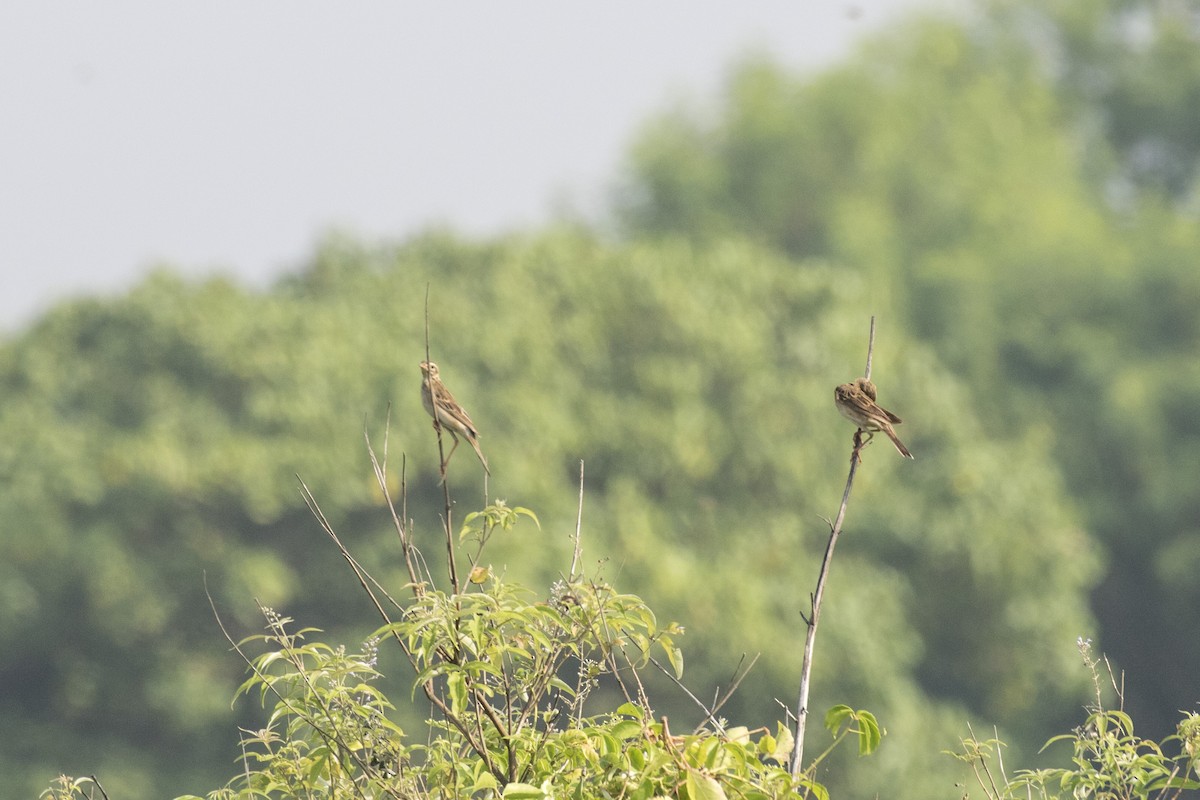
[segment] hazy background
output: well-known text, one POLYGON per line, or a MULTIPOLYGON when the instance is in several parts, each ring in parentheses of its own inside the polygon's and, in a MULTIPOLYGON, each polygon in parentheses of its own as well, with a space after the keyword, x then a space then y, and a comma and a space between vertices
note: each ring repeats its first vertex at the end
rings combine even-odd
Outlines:
POLYGON ((0 15, 0 330, 12 330, 64 295, 123 290, 157 262, 191 275, 220 270, 259 283, 293 267, 322 233, 334 227, 366 235, 401 236, 434 222, 472 233, 491 233, 537 222, 556 202, 587 210, 597 205, 637 124, 675 96, 711 97, 731 59, 749 49, 765 50, 790 67, 815 68, 845 54, 857 37, 919 3, 914 0, 710 3, 621 1, 583 6, 541 0, 516 4, 238 3, 222 0, 196 4, 47 2, 2 4, 0 15))
MULTIPOLYGON (((238 766, 238 729, 260 725, 254 702, 229 703, 246 672, 221 640, 207 598, 240 638, 262 629, 256 599, 355 648, 376 622, 296 490, 299 474, 357 557, 388 587, 406 582, 363 448, 364 424, 378 443, 387 415, 393 463, 405 454, 408 512, 427 554, 443 510, 435 438, 417 391, 425 340, 480 429, 493 474, 487 486, 468 453, 450 466, 460 510, 487 496, 535 509, 543 526, 489 543, 487 556, 509 581, 542 588, 560 578, 577 518, 579 459, 587 460, 587 551, 603 577, 686 626, 687 681, 703 695, 726 682, 743 652, 763 656, 723 713, 743 724, 773 726, 795 691, 801 613, 843 485, 852 428, 835 414, 831 388, 861 371, 869 316, 880 321, 873 373, 915 462, 875 444, 859 477, 823 625, 811 707, 847 702, 875 713, 890 733, 878 759, 823 762, 834 796, 961 797, 965 767, 946 756, 972 727, 1008 742, 1007 765, 1069 764, 1066 742, 1039 754, 1048 737, 1077 728, 1097 694, 1076 643, 1091 639, 1126 686, 1119 703, 1146 737, 1167 737, 1200 695, 1200 487, 1200 17, 1174 0, 977 0, 918 15, 902 3, 755 4, 711 12, 682 3, 407 12, 406 6, 211 5, 172 11, 133 6, 7 5, 0 10, 0 644, 1 796, 37 796, 57 774, 102 775, 110 796, 144 800, 219 787, 238 766)), ((696 709, 678 691, 658 701, 681 726, 696 709)), ((398 723, 421 741, 422 708, 399 702, 398 723)), ((388 696, 408 697, 408 675, 383 665, 388 696)))

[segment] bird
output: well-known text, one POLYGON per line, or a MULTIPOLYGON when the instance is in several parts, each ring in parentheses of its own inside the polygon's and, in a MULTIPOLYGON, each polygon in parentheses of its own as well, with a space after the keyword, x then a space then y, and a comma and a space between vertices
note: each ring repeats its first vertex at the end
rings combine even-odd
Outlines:
POLYGON ((872 434, 877 431, 881 431, 887 435, 901 455, 910 459, 915 458, 897 436, 893 426, 902 423, 901 418, 876 403, 877 391, 873 383, 865 378, 858 378, 854 382, 838 385, 835 390, 835 403, 840 413, 858 426, 862 430, 872 434))
POLYGON ((422 387, 422 400, 425 409, 440 427, 449 432, 454 440, 454 445, 446 458, 447 464, 458 445, 460 436, 466 439, 474 450, 486 472, 490 476, 490 469, 478 443, 478 432, 468 413, 454 398, 440 378, 437 364, 431 361, 422 361, 419 366, 423 374, 422 387))

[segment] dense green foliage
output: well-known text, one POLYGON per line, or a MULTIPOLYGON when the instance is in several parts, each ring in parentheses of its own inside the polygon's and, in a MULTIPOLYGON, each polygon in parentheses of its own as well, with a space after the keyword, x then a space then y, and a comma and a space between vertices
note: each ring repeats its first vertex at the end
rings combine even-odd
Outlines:
MULTIPOLYGON (((544 531, 500 544, 496 568, 517 579, 546 579, 560 568, 574 522, 578 460, 586 459, 589 559, 612 559, 609 570, 689 629, 692 685, 704 696, 733 673, 742 653, 763 652, 760 664, 725 711, 752 726, 771 724, 794 695, 805 602, 825 540, 820 516, 835 511, 852 431, 832 413, 831 387, 860 371, 866 338, 865 283, 847 271, 796 263, 735 240, 700 249, 680 241, 612 248, 583 233, 563 232, 478 246, 436 236, 372 253, 333 241, 305 274, 261 298, 215 283, 192 288, 160 276, 118 302, 65 307, 4 352, 2 379, 11 390, 0 424, 22 428, 5 468, 24 489, 6 496, 8 520, 28 519, 31 567, 60 577, 41 584, 42 616, 29 615, 27 656, 54 667, 26 680, 28 703, 71 700, 112 730, 142 731, 180 747, 225 739, 231 721, 221 713, 237 667, 218 646, 200 582, 205 573, 220 606, 251 613, 251 595, 328 630, 361 618, 362 608, 294 488, 298 471, 364 560, 396 585, 396 556, 360 442, 364 412, 377 439, 390 401, 393 469, 400 449, 410 453, 410 514, 435 528, 436 458, 432 431, 418 399, 424 288, 432 281, 431 332, 444 378, 480 425, 494 473, 492 495, 517 490, 542 512, 544 531), (117 702, 105 706, 74 688, 65 653, 117 702), (103 655, 118 637, 132 637, 126 659, 112 666, 103 655), (65 629, 78 638, 69 651, 55 646, 65 629), (167 689, 189 678, 183 704, 167 689)), ((906 435, 919 461, 901 464, 891 451, 872 446, 835 574, 813 701, 818 710, 842 700, 874 710, 892 732, 952 744, 966 709, 1014 726, 1043 714, 1067 715, 1074 701, 1070 641, 1088 622, 1084 599, 1096 564, 1065 500, 1043 436, 998 443, 984 433, 957 382, 920 346, 887 327, 879 340, 875 376, 892 407, 925 409, 906 435)), ((881 769, 915 785, 938 774, 936 749, 880 758, 881 769)), ((455 457, 449 479, 480 484, 471 460, 455 457)), ((687 721, 697 712, 680 697, 669 715, 687 721)), ((119 756, 96 769, 119 774, 130 765, 119 756)), ((62 764, 66 756, 43 742, 37 752, 62 764)), ((83 729, 67 707, 62 720, 83 729)))
MULTIPOLYGON (((771 727, 795 696, 806 603, 844 474, 851 430, 832 410, 832 386, 861 373, 869 314, 881 318, 874 377, 917 460, 903 463, 882 443, 869 447, 831 584, 815 673, 814 709, 842 702, 874 711, 891 736, 869 770, 833 769, 820 780, 853 796, 923 797, 950 792, 956 766, 938 753, 960 739, 966 719, 1000 725, 1021 756, 1061 729, 1084 699, 1072 642, 1094 632, 1127 673, 1127 708, 1153 738, 1165 736, 1195 697, 1200 446, 1200 229, 1195 225, 1197 34, 1171 3, 993 2, 959 18, 919 18, 869 43, 851 62, 816 77, 795 77, 760 59, 734 70, 724 100, 709 111, 677 110, 650 123, 633 147, 619 202, 619 240, 569 227, 478 243, 435 232, 393 247, 330 239, 299 274, 260 294, 217 280, 193 286, 160 272, 123 298, 67 302, 0 349, 0 505, 8 556, 0 561, 0 678, 21 690, 0 696, 0 794, 29 795, 59 771, 103 774, 114 795, 150 798, 218 785, 238 752, 231 732, 253 712, 227 706, 242 667, 221 647, 203 589, 243 633, 257 625, 253 596, 339 641, 365 637, 363 603, 296 491, 298 472, 366 565, 395 586, 404 581, 362 442, 363 422, 378 444, 390 404, 392 473, 407 453, 410 511, 420 532, 438 529, 436 445, 418 396, 427 286, 432 356, 478 425, 494 474, 486 501, 512 494, 539 511, 544 528, 496 543, 495 572, 531 586, 551 582, 570 550, 580 458, 586 462, 587 558, 688 631, 688 683, 704 697, 732 675, 743 652, 764 654, 725 712, 740 724, 771 727)), ((470 452, 451 462, 450 482, 483 493, 470 452)), ((682 696, 663 711, 684 724, 696 711, 682 696)), ((430 537, 422 547, 433 566, 442 552, 430 537)), ((400 726, 419 718, 400 704, 400 726)))
POLYGON ((768 63, 750 62, 735 73, 718 113, 675 112, 651 124, 633 151, 622 219, 632 236, 684 235, 699 244, 735 231, 796 255, 821 258, 867 275, 875 297, 891 302, 906 326, 963 379, 984 426, 1007 436, 1046 435, 1089 530, 1109 554, 1107 571, 1093 596, 1104 648, 1129 670, 1129 706, 1156 737, 1172 730, 1177 710, 1195 703, 1194 665, 1200 657, 1194 610, 1200 600, 1200 492, 1194 477, 1200 460, 1200 292, 1196 125, 1200 76, 1195 18, 1178 3, 1086 2, 1046 3, 994 2, 961 19, 924 19, 865 45, 861 59, 813 80, 792 78, 768 63))
MULTIPOLYGON (((522 517, 537 519, 531 511, 498 503, 466 517, 457 536, 451 521, 453 504, 447 488, 444 533, 448 550, 458 554, 440 579, 429 572, 407 522, 397 517, 394 523, 409 580, 398 599, 370 575, 344 545, 307 492, 306 496, 384 623, 356 654, 312 639, 313 630, 292 631, 292 621, 262 607, 268 633, 230 643, 252 673, 237 693, 257 697, 272 713, 262 728, 241 731, 242 767, 226 785, 205 795, 213 800, 370 797, 417 798, 500 797, 523 800, 612 797, 640 800, 671 796, 710 800, 727 798, 829 798, 827 789, 809 777, 823 758, 843 741, 857 742, 859 755, 871 755, 883 737, 874 715, 839 704, 826 713, 825 725, 835 739, 803 775, 793 775, 787 766, 794 741, 789 730, 728 726, 709 711, 702 726, 688 734, 673 733, 666 716, 655 716, 643 677, 651 665, 679 679, 683 666, 676 624, 662 625, 642 600, 579 572, 579 530, 569 572, 542 597, 505 581, 481 563, 489 542, 512 531, 522 517), (377 666, 383 652, 402 655, 414 671, 412 695, 428 701, 431 715, 422 735, 409 735, 389 718, 396 709, 379 687, 382 675, 377 666), (625 699, 619 707, 587 714, 588 698, 605 684, 625 699)), ((107 793, 97 776, 61 777, 40 796, 52 800, 89 800, 107 793)), ((391 493, 385 463, 376 472, 382 493, 391 493)))
MULTIPOLYGON (((267 726, 242 737, 245 767, 215 798, 368 797, 407 798, 497 796, 542 800, 560 796, 650 799, 685 790, 693 799, 732 796, 785 797, 805 788, 827 794, 806 777, 793 777, 786 766, 793 739, 781 724, 777 734, 723 726, 714 718, 689 735, 673 735, 666 717, 655 718, 641 675, 658 655, 676 676, 682 675, 682 654, 673 639, 682 632, 674 623, 662 625, 643 601, 573 571, 541 597, 504 581, 481 564, 489 541, 511 530, 526 510, 498 503, 466 518, 459 536, 446 524, 447 545, 459 553, 456 564, 475 563, 469 572, 456 566, 440 579, 423 572, 419 551, 402 521, 396 527, 409 570, 408 597, 398 601, 353 561, 385 624, 372 635, 360 656, 290 633, 287 620, 266 609, 269 633, 236 646, 253 671, 241 690, 274 707, 267 726), (381 650, 400 651, 415 673, 411 695, 430 702, 428 734, 410 737, 388 718, 394 707, 375 685, 381 677, 376 665, 381 650), (621 706, 589 715, 584 709, 603 681, 625 697, 621 706), (250 659, 243 647, 264 644, 267 652, 250 659)), ((870 714, 846 708, 832 710, 827 726, 842 738, 857 730, 861 751, 868 754, 879 744, 880 730, 870 714)))

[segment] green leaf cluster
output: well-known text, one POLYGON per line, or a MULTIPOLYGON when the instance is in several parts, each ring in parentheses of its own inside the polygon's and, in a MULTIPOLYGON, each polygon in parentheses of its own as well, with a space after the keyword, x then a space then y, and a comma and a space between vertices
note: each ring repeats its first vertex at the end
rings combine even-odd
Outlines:
MULTIPOLYGON (((987 797, 993 800, 1012 798, 1042 798, 1046 800, 1086 797, 1118 798, 1122 800, 1149 800, 1153 798, 1177 798, 1200 788, 1200 714, 1184 712, 1173 733, 1157 741, 1136 736, 1132 717, 1121 709, 1106 708, 1103 699, 1105 692, 1098 660, 1091 655, 1091 641, 1081 639, 1078 644, 1094 683, 1096 699, 1085 722, 1068 734, 1051 737, 1042 750, 1047 750, 1057 743, 1067 742, 1072 745, 1071 766, 1039 769, 1020 769, 1009 778, 999 751, 1004 744, 996 739, 985 740, 963 739, 961 750, 952 755, 971 765, 977 781, 987 797)), ((1120 689, 1108 665, 1108 681, 1121 701, 1120 689)))
MULTIPOLYGON (((304 639, 314 630, 289 631, 291 620, 264 608, 268 632, 234 645, 253 673, 237 694, 255 694, 272 711, 264 727, 241 736, 243 772, 208 798, 367 797, 642 798, 744 798, 829 797, 826 789, 806 775, 793 777, 786 767, 793 746, 789 730, 780 724, 777 734, 726 726, 716 719, 686 736, 671 735, 666 716, 654 719, 640 674, 660 647, 680 666, 674 625, 660 627, 644 602, 594 580, 559 582, 545 602, 496 578, 451 595, 418 578, 414 567, 411 601, 380 612, 392 620, 374 632, 359 655, 304 639), (409 743, 404 731, 388 718, 393 707, 377 686, 382 676, 376 665, 383 648, 400 650, 415 670, 411 694, 427 697, 432 713, 424 743, 409 743), (615 684, 627 699, 618 708, 597 714, 584 713, 585 701, 603 679, 615 684), (252 659, 243 650, 252 643, 267 650, 252 659)), ((836 736, 832 746, 856 730, 862 755, 878 747, 881 732, 871 713, 840 706, 831 711, 825 724, 836 736)), ((42 796, 70 800, 85 795, 87 784, 65 778, 42 796)), ((356 564, 365 586, 384 589, 356 564)), ((495 507, 479 512, 483 517, 506 516, 495 507)))

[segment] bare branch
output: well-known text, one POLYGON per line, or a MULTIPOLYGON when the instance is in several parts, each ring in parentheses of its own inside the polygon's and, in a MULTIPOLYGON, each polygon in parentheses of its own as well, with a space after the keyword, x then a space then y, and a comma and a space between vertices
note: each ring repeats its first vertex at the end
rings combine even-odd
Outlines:
MULTIPOLYGON (((855 433, 854 447, 851 454, 849 470, 839 511, 834 521, 830 526, 830 534, 820 569, 815 590, 810 599, 811 615, 805 619, 807 629, 803 653, 801 676, 796 709, 795 742, 791 770, 794 776, 800 776, 803 770, 803 757, 810 691, 813 655, 822 602, 835 548, 840 535, 858 465, 861 460, 859 454, 861 447, 860 430, 855 433)), ((871 315, 865 377, 869 380, 871 372, 875 334, 875 316, 871 315)))
POLYGON ((577 578, 577 572, 578 566, 581 556, 581 535, 584 489, 584 462, 581 458, 580 465, 579 490, 579 495, 577 511, 577 524, 573 539, 574 547, 572 560, 569 574, 568 583, 573 583, 577 578))
POLYGON ((389 404, 385 426, 384 439, 383 462, 379 461, 371 443, 369 432, 364 423, 364 435, 374 475, 386 502, 401 544, 402 552, 415 596, 419 597, 424 591, 424 583, 417 571, 414 559, 414 547, 406 523, 407 494, 406 487, 406 458, 402 456, 401 479, 401 492, 402 512, 398 516, 387 480, 387 459, 390 428, 390 417, 391 405, 389 404))
POLYGON ((876 318, 873 314, 870 318, 870 324, 868 350, 864 375, 867 380, 870 380, 872 370, 873 348, 875 339, 876 325, 876 318))
MULTIPOLYGON (((453 593, 457 595, 461 590, 458 577, 453 539, 452 504, 448 482, 447 459, 444 450, 442 428, 436 412, 437 402, 433 381, 430 381, 431 398, 435 411, 432 415, 434 428, 437 436, 441 481, 444 497, 444 508, 443 523, 448 555, 448 570, 453 593)), ((429 326, 429 303, 430 287, 427 282, 425 301, 425 361, 430 363, 429 326)))

